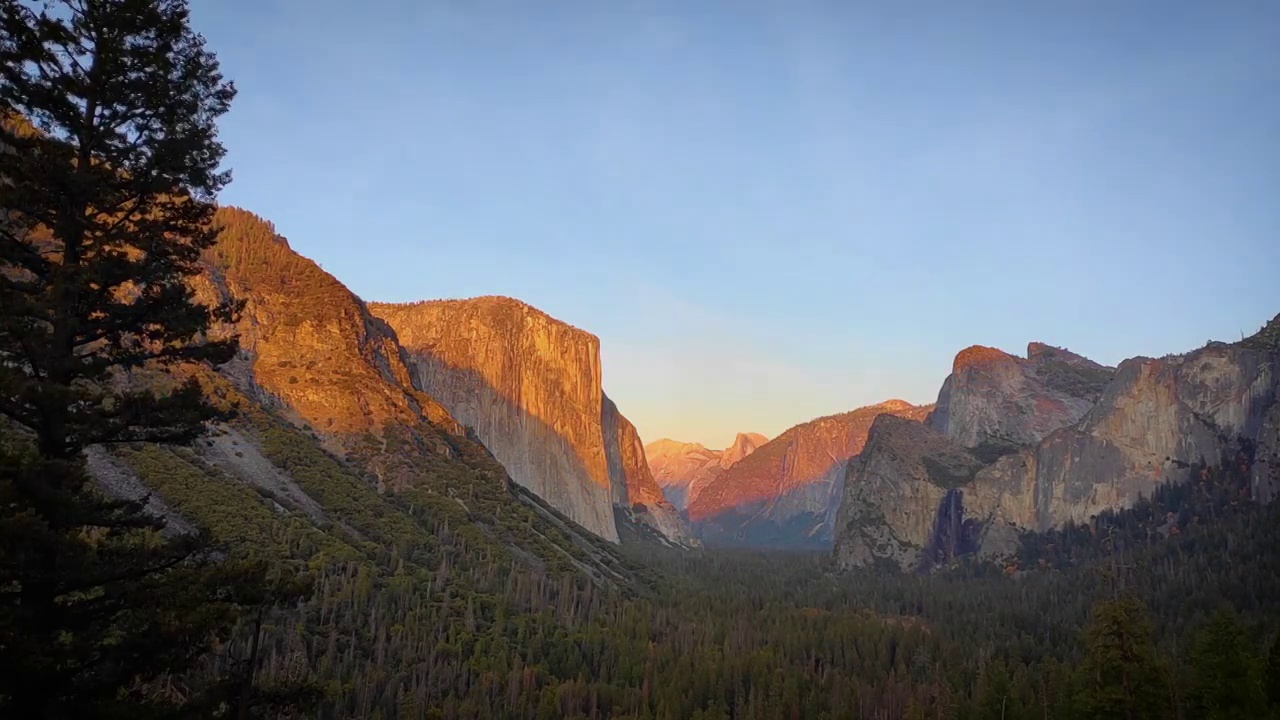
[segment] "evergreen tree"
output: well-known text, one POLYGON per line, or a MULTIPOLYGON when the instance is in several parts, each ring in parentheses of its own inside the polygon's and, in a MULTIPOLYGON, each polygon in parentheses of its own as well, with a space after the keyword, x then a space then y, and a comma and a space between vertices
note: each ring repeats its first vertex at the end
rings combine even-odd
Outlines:
MULTIPOLYGON (((213 243, 213 196, 230 178, 218 169, 224 150, 216 139, 216 119, 227 110, 235 89, 221 77, 216 59, 190 27, 184 0, 68 0, 55 4, 0 0, 0 277, 0 421, 7 440, 0 466, 0 629, 0 708, 16 717, 136 717, 193 702, 194 687, 159 693, 147 680, 181 672, 227 634, 238 603, 261 595, 260 571, 215 554, 200 533, 165 538, 163 521, 144 512, 144 504, 106 499, 88 481, 82 451, 95 443, 191 440, 219 413, 206 402, 193 376, 153 371, 222 363, 236 352, 235 338, 210 339, 211 326, 234 320, 236 305, 197 303, 190 283, 201 253, 213 243)), ((237 683, 206 686, 206 715, 230 706, 237 683)))
POLYGON ((1194 720, 1225 720, 1232 718, 1261 716, 1265 703, 1264 695, 1255 668, 1254 659, 1249 651, 1244 628, 1233 611, 1223 608, 1193 638, 1188 655, 1187 697, 1188 717, 1194 720))
POLYGON ((1079 691, 1078 706, 1087 718, 1126 720, 1141 720, 1169 717, 1169 705, 1164 676, 1152 640, 1152 628, 1143 602, 1131 596, 1120 597, 1097 603, 1084 633, 1085 655, 1078 668, 1079 691))
MULTIPOLYGON (((209 562, 198 553, 207 543, 201 535, 189 535, 162 542, 157 534, 164 522, 142 513, 141 503, 108 500, 87 489, 88 480, 81 465, 7 448, 0 456, 0 620, 0 715, 27 718, 60 717, 137 717, 174 705, 175 698, 158 695, 141 681, 187 668, 216 640, 225 640, 243 594, 254 592, 257 569, 238 562, 209 562)), ((204 689, 212 703, 230 690, 216 683, 204 689)))
POLYGON ((1280 711, 1280 634, 1277 634, 1272 643, 1268 653, 1264 683, 1268 702, 1273 711, 1280 711))
POLYGON ((6 178, 0 243, 0 413, 32 431, 45 458, 75 459, 86 445, 103 442, 191 439, 213 413, 193 379, 170 391, 128 381, 129 370, 188 362, 216 364, 230 359, 238 345, 233 338, 207 339, 211 323, 231 320, 236 308, 228 302, 214 307, 196 301, 188 279, 199 271, 199 254, 215 242, 213 196, 230 178, 217 168, 225 152, 216 139, 216 119, 227 110, 235 89, 221 77, 215 57, 189 27, 186 0, 66 0, 60 12, 33 8, 19 0, 0 0, 0 141, 0 177, 6 178))

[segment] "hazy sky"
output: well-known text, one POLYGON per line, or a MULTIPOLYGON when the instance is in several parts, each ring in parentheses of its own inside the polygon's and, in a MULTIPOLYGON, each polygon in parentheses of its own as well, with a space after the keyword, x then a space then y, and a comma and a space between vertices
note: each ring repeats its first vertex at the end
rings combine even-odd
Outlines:
POLYGON ((366 299, 394 301, 493 294, 512 295, 601 337, 605 389, 648 441, 665 436, 723 447, 737 431, 779 432, 798 422, 890 398, 931 403, 956 351, 975 342, 1021 353, 1032 339, 1069 347, 1103 362, 1183 350, 1252 331, 1280 310, 1280 2, 1088 0, 925 2, 560 2, 277 0, 194 0, 194 20, 241 91, 222 127, 235 180, 221 198, 270 218, 291 243, 366 299))

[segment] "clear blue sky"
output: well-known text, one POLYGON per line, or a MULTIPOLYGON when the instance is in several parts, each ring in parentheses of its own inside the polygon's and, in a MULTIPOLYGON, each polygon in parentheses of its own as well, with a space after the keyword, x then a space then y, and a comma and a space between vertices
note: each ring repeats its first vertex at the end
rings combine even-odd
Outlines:
POLYGON ((664 436, 724 446, 738 430, 775 434, 797 422, 893 397, 930 403, 957 350, 977 342, 1021 353, 1032 339, 1066 346, 1105 362, 1182 350, 1252 331, 1280 310, 1280 2, 1088 0, 933 2, 587 2, 193 0, 194 21, 241 91, 222 127, 235 180, 221 198, 269 217, 294 245, 367 299, 395 301, 501 293, 519 298, 601 337, 606 389, 649 441, 664 436))

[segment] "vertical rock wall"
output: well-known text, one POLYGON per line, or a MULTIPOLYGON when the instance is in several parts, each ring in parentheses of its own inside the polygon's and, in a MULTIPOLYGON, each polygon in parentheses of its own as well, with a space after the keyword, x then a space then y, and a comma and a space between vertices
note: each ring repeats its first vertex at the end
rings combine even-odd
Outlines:
POLYGON ((417 385, 440 401, 458 421, 470 427, 514 479, 599 537, 618 542, 613 506, 629 510, 639 503, 649 511, 645 518, 671 540, 685 540, 682 524, 653 481, 635 430, 603 393, 598 338, 511 298, 484 297, 467 300, 433 301, 403 305, 373 304, 370 310, 393 327, 402 345, 408 349, 417 385))

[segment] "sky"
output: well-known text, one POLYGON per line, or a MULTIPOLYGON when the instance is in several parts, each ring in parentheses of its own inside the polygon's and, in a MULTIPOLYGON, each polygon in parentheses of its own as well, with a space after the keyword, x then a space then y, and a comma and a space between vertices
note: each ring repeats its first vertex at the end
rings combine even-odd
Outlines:
POLYGON ((1021 354, 1030 340, 1064 346, 1110 365, 1135 355, 1159 356, 1254 332, 1280 308, 1280 3, 1081 0, 936 2, 674 1, 193 0, 193 22, 240 91, 220 131, 235 178, 220 198, 269 218, 291 243, 367 300, 398 301, 500 294, 518 298, 600 337, 605 390, 649 442, 663 436, 723 448, 739 430, 775 435, 796 423, 892 398, 932 403, 958 349, 978 343, 1021 354))

